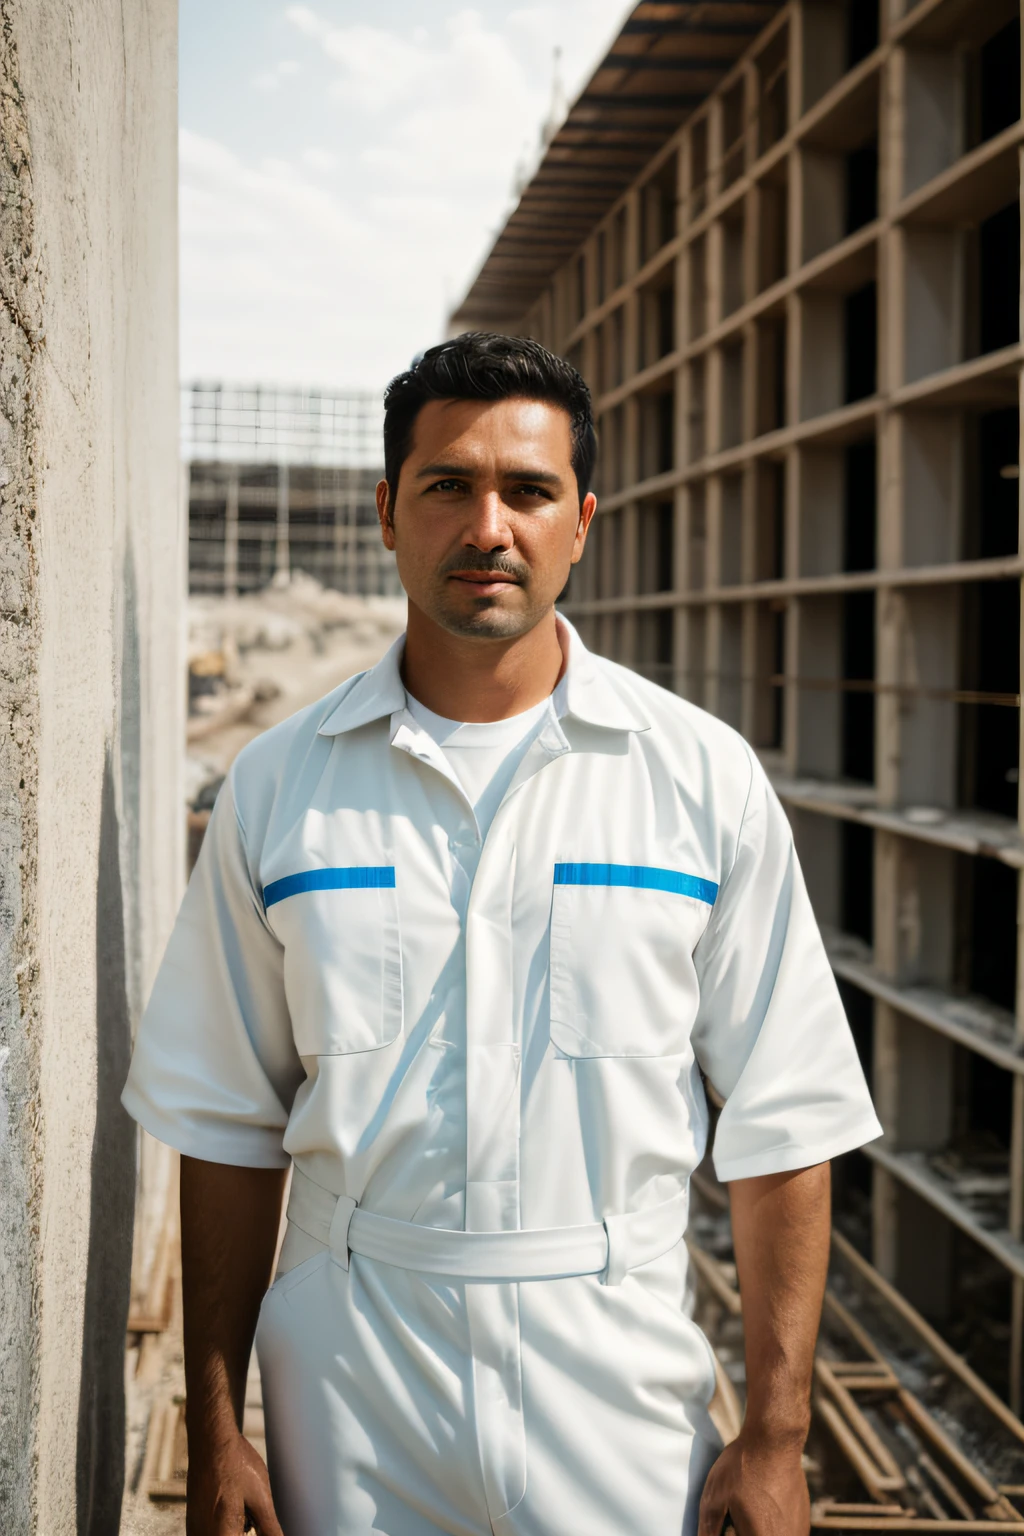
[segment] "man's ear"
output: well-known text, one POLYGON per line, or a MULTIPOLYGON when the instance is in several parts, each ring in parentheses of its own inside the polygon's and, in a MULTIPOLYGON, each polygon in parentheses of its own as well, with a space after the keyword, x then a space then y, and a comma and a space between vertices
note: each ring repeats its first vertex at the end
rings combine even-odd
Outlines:
POLYGON ((580 512, 574 544, 572 558, 572 563, 576 564, 581 559, 583 552, 589 527, 597 507, 596 497, 591 491, 584 499, 580 512))
POLYGON ((380 523, 383 543, 387 549, 393 552, 395 548, 394 529, 388 481, 383 479, 376 485, 375 496, 376 506, 380 523))

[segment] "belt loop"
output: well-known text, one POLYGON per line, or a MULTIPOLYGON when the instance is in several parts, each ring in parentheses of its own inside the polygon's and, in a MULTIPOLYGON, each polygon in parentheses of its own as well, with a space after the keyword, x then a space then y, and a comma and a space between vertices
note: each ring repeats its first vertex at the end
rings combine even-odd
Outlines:
POLYGON ((605 1216, 603 1223, 608 1241, 608 1259, 605 1269, 601 1275, 601 1282, 606 1285, 617 1286, 621 1284, 629 1270, 629 1217, 622 1215, 605 1216))
POLYGON ((338 1197, 335 1211, 331 1221, 329 1239, 329 1244, 333 1259, 344 1269, 348 1271, 350 1253, 348 1239, 350 1225, 353 1214, 357 1207, 357 1202, 349 1196, 342 1195, 338 1197))

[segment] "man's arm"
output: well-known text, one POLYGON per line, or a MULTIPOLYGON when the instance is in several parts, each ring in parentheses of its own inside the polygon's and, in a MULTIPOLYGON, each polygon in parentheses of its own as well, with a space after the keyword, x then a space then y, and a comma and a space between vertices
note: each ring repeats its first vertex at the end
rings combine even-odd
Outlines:
POLYGON ((242 1536, 248 1514, 260 1536, 283 1536, 274 1510, 266 1465, 241 1434, 246 1378, 261 1301, 270 1282, 281 1215, 286 1172, 215 1164, 181 1157, 181 1226, 187 1433, 189 1449, 187 1536, 242 1536))
POLYGON ((736 1180, 729 1185, 738 1280, 743 1302, 748 1404, 740 1437, 724 1450, 709 1475, 701 1505, 699 1536, 720 1536, 727 1513, 739 1536, 807 1536, 810 1524, 809 1497, 800 1461, 810 1422, 810 1399, 814 1352, 827 1273, 830 1237, 830 1164, 824 1163, 795 1172, 736 1180))

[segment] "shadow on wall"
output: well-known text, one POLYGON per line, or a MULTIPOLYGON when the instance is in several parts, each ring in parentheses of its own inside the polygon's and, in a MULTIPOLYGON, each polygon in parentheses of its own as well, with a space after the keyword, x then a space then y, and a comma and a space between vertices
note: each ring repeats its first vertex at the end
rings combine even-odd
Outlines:
POLYGON ((129 1304, 135 1185, 136 1129, 119 1102, 130 1062, 131 1031, 125 960, 125 937, 119 828, 113 766, 109 751, 104 769, 97 878, 96 941, 97 1053, 96 1119, 91 1162, 91 1192, 76 1460, 77 1536, 116 1536, 119 1526, 124 1473, 125 1417, 124 1388, 124 1344, 129 1304))
POLYGON ((130 1063, 133 1019, 138 991, 138 858, 141 769, 141 686, 135 568, 129 541, 123 559, 120 674, 119 681, 119 787, 112 749, 108 747, 103 774, 96 892, 96 1116, 90 1172, 90 1214, 76 1456, 76 1536, 118 1536, 125 1472, 124 1346, 130 1295, 136 1180, 136 1127, 121 1106, 120 1097, 130 1063), (130 932, 126 932, 125 911, 130 914, 130 932))

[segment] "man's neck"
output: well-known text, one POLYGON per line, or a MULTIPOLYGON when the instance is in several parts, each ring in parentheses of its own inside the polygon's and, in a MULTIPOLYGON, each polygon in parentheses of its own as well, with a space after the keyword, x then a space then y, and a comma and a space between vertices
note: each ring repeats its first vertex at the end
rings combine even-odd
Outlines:
POLYGON ((525 634, 504 641, 454 635, 441 628, 410 602, 402 674, 408 693, 435 713, 449 719, 468 722, 503 720, 532 708, 552 693, 564 670, 566 662, 553 611, 525 634))

